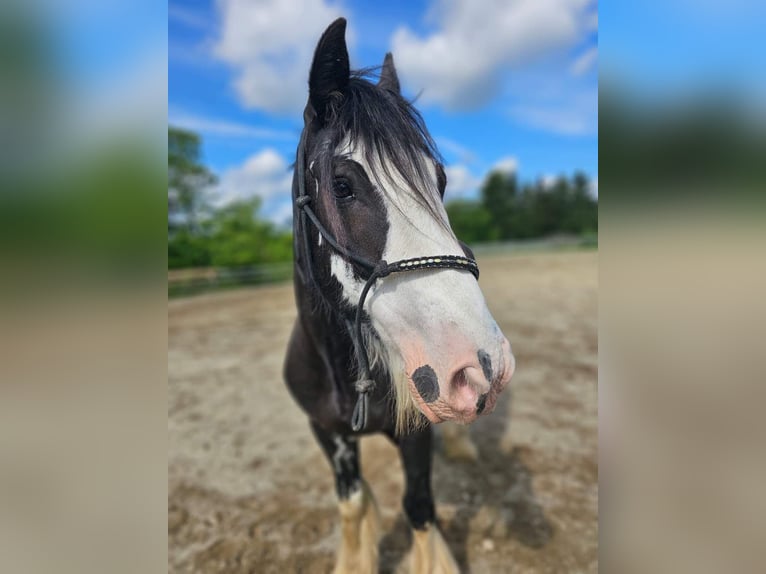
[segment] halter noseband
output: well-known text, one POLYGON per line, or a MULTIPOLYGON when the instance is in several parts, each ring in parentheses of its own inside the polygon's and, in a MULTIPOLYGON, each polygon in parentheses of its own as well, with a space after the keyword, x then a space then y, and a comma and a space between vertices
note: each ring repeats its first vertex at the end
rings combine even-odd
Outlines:
POLYGON ((369 362, 362 333, 362 314, 365 301, 372 286, 380 279, 395 273, 428 269, 460 269, 470 271, 478 281, 479 269, 476 261, 468 257, 451 255, 432 256, 400 260, 392 263, 381 260, 375 263, 364 258, 341 246, 322 224, 310 206, 312 199, 305 191, 305 136, 302 135, 298 150, 297 164, 298 194, 295 198, 295 205, 300 211, 302 235, 309 273, 313 283, 313 273, 310 244, 306 222, 310 221, 331 247, 343 257, 359 265, 371 273, 365 283, 356 309, 354 322, 355 350, 360 378, 355 384, 358 397, 352 414, 351 427, 354 432, 363 431, 367 425, 369 400, 368 396, 375 384, 371 374, 369 362))

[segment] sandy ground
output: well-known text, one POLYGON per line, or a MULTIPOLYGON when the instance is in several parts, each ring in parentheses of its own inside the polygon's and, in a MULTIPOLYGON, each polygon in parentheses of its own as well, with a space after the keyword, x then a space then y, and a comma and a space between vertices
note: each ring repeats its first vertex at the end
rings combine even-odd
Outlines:
MULTIPOLYGON (((331 471, 308 429, 306 418, 291 400, 280 378, 283 356, 295 312, 291 284, 202 295, 169 301, 169 419, 169 572, 327 573, 331 571, 340 531, 331 471)), ((446 461, 438 444, 434 470, 434 491, 443 532, 463 571, 477 574, 488 572, 596 572, 598 564, 597 429, 597 252, 561 252, 480 257, 481 285, 493 314, 511 342, 518 362, 510 393, 504 393, 494 413, 475 422, 470 431, 481 453, 477 464, 446 461)), ((384 438, 376 436, 362 439, 363 472, 381 505, 385 535, 381 543, 381 572, 401 572, 411 537, 401 510, 403 478, 396 450, 384 438)))

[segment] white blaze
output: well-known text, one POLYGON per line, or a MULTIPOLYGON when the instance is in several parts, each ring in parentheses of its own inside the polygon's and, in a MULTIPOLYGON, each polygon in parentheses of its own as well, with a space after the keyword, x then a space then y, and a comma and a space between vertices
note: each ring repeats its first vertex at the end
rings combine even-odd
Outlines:
MULTIPOLYGON (((440 371, 440 366, 451 365, 465 353, 472 353, 475 359, 477 349, 486 349, 494 358, 501 355, 499 330, 486 307, 483 295, 474 276, 465 270, 447 269, 434 269, 395 273, 379 280, 369 294, 365 305, 373 324, 389 354, 396 352, 404 361, 395 360, 410 373, 419 366, 429 363, 443 378, 449 374, 440 371)), ((348 155, 363 167, 372 182, 378 177, 385 191, 379 191, 386 209, 389 228, 382 258, 389 263, 404 259, 444 255, 465 255, 449 225, 447 215, 436 189, 436 167, 430 159, 423 157, 429 171, 431 200, 433 211, 424 206, 400 176, 388 177, 381 165, 368 165, 361 150, 355 149, 348 155)), ((331 256, 331 271, 343 287, 343 297, 354 307, 358 302, 365 282, 355 277, 351 265, 334 252, 331 256)))

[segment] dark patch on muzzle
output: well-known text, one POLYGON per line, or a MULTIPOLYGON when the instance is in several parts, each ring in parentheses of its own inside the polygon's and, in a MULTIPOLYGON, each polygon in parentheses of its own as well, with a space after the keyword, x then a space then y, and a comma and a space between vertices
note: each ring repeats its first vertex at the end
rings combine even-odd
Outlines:
POLYGON ((487 393, 480 395, 478 399, 476 408, 477 410, 477 414, 481 414, 485 408, 488 395, 488 393, 487 393))
POLYGON ((491 382, 493 377, 491 359, 488 353, 482 349, 480 349, 477 354, 478 355, 478 359, 485 377, 488 382, 491 382))
POLYGON ((415 370, 412 376, 412 379, 415 386, 425 403, 433 403, 439 396, 439 386, 437 376, 434 370, 428 365, 424 365, 415 370))

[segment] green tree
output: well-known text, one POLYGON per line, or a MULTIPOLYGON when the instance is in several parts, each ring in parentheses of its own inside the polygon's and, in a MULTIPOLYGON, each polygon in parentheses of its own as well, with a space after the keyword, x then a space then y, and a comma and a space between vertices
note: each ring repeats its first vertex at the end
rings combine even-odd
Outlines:
POLYGON ((168 268, 194 267, 210 265, 209 239, 201 222, 203 215, 209 215, 204 193, 215 181, 215 177, 200 161, 201 139, 197 134, 169 126, 168 131, 168 268))
POLYGON ((169 126, 168 131, 168 232, 172 233, 180 229, 184 229, 189 233, 197 233, 200 216, 206 209, 205 192, 216 180, 215 176, 200 162, 200 155, 201 141, 199 136, 192 132, 169 126))
POLYGON ((168 237, 168 269, 174 269, 192 267, 204 267, 211 265, 210 240, 206 235, 192 233, 184 228, 180 228, 168 237))
POLYGON ((469 200, 453 200, 446 205, 446 210, 453 230, 459 239, 469 244, 498 240, 498 230, 493 226, 490 212, 478 202, 469 200))
MULTIPOLYGON (((494 171, 487 178, 481 190, 481 206, 489 218, 489 227, 493 230, 492 237, 499 239, 519 239, 539 237, 559 233, 579 234, 596 232, 598 224, 598 203, 590 194, 590 182, 583 173, 577 172, 571 179, 561 175, 552 184, 539 180, 534 183, 527 183, 520 188, 516 176, 494 171)), ((469 211, 467 206, 459 206, 460 224, 463 228, 470 228, 472 224, 467 221, 469 211)))
POLYGON ((512 236, 512 224, 514 217, 514 206, 516 199, 518 185, 516 175, 498 171, 492 171, 481 188, 481 200, 482 204, 490 216, 490 225, 494 229, 493 234, 499 238, 505 239, 512 236))
POLYGON ((563 230, 570 233, 578 233, 580 234, 597 232, 598 226, 598 203, 592 196, 590 190, 591 185, 589 180, 585 174, 577 171, 572 179, 571 188, 571 199, 563 223, 563 230))
POLYGON ((257 216, 261 203, 258 197, 232 203, 218 210, 209 222, 210 231, 209 246, 212 264, 221 267, 249 265, 253 264, 289 261, 292 254, 292 241, 290 232, 281 231, 268 221, 260 220, 257 216))

